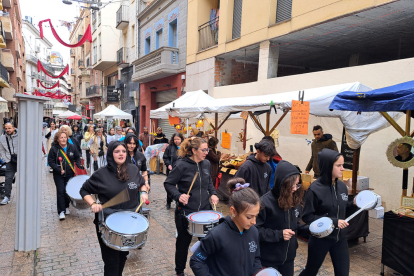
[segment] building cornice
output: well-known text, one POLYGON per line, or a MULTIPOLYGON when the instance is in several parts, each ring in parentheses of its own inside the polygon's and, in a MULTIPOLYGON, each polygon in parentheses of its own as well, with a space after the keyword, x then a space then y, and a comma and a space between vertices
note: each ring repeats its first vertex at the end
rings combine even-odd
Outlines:
POLYGON ((143 20, 145 17, 149 17, 147 21, 140 26, 142 26, 146 24, 146 23, 150 21, 155 17, 161 13, 175 1, 176 0, 154 0, 153 2, 140 13, 137 15, 137 19, 139 20, 143 20), (162 7, 158 10, 155 9, 163 2, 165 1, 165 2, 169 1, 168 2, 164 7, 162 7), (150 15, 152 12, 156 12, 154 14, 150 16, 150 15))

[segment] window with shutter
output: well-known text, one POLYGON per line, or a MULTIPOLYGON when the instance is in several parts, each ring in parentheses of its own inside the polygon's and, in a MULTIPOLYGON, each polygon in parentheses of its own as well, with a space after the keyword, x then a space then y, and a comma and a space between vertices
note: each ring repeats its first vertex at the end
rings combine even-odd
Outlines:
POLYGON ((276 23, 278 23, 287 20, 291 18, 292 8, 292 0, 278 0, 277 2, 276 19, 276 23))
POLYGON ((232 37, 232 39, 235 39, 240 37, 241 35, 241 28, 242 10, 242 6, 243 0, 234 0, 233 20, 232 37))

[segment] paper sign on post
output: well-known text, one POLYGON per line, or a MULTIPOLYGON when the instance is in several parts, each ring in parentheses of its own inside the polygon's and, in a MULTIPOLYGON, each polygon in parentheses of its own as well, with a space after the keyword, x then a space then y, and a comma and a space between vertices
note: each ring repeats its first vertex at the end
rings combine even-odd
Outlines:
POLYGON ((309 106, 309 102, 305 102, 298 101, 292 100, 291 119, 291 134, 303 134, 307 135, 308 134, 309 112, 310 108, 309 106))
POLYGON ((231 143, 231 135, 230 133, 222 132, 222 140, 221 147, 226 149, 230 149, 231 143))

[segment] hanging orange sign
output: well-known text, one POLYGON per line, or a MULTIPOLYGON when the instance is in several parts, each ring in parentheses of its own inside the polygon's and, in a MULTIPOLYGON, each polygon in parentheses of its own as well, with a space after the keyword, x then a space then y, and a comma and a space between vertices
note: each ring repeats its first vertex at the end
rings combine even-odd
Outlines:
POLYGON ((169 124, 172 125, 177 125, 181 122, 180 121, 179 117, 175 117, 169 116, 169 124))
POLYGON ((302 134, 307 135, 308 133, 309 113, 310 109, 309 102, 304 102, 292 100, 291 119, 291 134, 302 134))
POLYGON ((230 149, 231 143, 231 135, 230 133, 222 132, 222 140, 221 147, 226 149, 230 149))

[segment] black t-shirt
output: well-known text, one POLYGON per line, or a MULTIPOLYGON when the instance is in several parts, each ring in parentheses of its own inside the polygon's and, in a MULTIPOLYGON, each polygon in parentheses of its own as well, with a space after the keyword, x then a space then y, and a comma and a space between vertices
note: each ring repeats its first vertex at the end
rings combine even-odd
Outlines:
POLYGON ((147 171, 146 159, 143 153, 139 150, 138 149, 132 158, 128 152, 127 157, 127 162, 136 165, 140 171, 145 172, 143 171, 147 171))
POLYGON ((407 162, 411 160, 412 160, 412 159, 414 156, 411 152, 410 152, 408 157, 404 160, 402 160, 402 157, 398 155, 395 157, 396 160, 400 162, 407 162))

